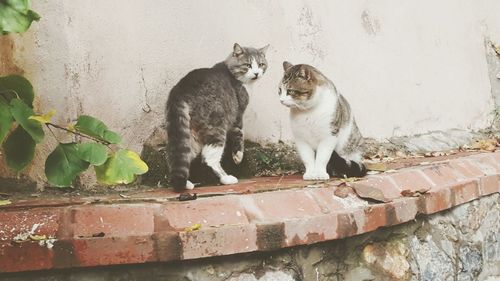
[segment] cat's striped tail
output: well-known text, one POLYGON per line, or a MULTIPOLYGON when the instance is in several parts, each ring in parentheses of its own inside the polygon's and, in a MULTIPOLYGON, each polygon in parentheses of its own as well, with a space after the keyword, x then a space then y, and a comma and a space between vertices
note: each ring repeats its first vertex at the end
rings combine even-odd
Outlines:
POLYGON ((341 157, 338 153, 334 151, 328 163, 327 168, 327 172, 332 176, 336 176, 357 177, 362 177, 367 174, 367 170, 365 166, 362 162, 359 162, 347 160, 341 157))
POLYGON ((187 103, 183 101, 169 101, 166 114, 167 118, 166 123, 168 138, 168 156, 170 171, 170 183, 176 191, 183 191, 186 187, 189 175, 191 149, 190 144, 191 133, 190 126, 190 122, 189 107, 187 103))

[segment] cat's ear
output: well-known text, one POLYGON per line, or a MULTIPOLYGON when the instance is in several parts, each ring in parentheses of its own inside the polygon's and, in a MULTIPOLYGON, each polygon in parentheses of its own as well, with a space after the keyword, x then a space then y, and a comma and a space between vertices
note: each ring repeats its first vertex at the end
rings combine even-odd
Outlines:
POLYGON ((283 62, 283 67, 284 71, 286 71, 292 67, 293 66, 290 62, 286 61, 283 62))
POLYGON ((268 44, 263 47, 257 50, 259 51, 259 52, 265 55, 270 45, 271 44, 268 44))
POLYGON ((233 56, 237 57, 238 56, 242 55, 244 51, 242 47, 237 43, 235 43, 233 47, 233 56))

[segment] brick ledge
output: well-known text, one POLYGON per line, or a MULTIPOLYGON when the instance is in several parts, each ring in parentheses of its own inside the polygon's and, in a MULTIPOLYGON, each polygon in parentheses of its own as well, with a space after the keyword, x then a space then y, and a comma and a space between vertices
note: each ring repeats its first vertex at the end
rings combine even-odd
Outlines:
POLYGON ((398 172, 369 176, 358 182, 342 184, 337 180, 324 183, 306 183, 295 177, 255 179, 233 186, 198 189, 203 196, 195 201, 178 202, 170 191, 159 191, 126 199, 117 197, 64 199, 48 201, 27 200, 0 207, 0 272, 13 272, 48 269, 183 260, 257 251, 264 251, 343 238, 410 221, 418 214, 432 214, 490 194, 500 192, 500 152, 478 154, 450 160, 426 166, 420 166, 399 170, 398 172), (17 235, 28 233, 33 230, 32 234, 56 238, 52 246, 30 238, 21 243, 12 242, 17 235), (199 230, 185 231, 196 223, 202 224, 199 230))

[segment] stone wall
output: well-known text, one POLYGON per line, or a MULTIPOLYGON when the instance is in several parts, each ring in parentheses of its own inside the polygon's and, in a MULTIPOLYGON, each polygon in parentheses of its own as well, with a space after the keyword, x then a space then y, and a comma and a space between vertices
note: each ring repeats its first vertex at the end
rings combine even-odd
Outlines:
POLYGON ((233 281, 329 281, 396 280, 491 281, 500 279, 500 195, 496 193, 446 211, 425 217, 421 217, 412 222, 394 227, 385 228, 369 233, 345 239, 286 249, 273 252, 255 253, 166 264, 154 264, 80 269, 63 271, 49 271, 0 276, 0 280, 11 281, 31 280, 38 281, 57 281, 61 280, 82 281, 117 281, 121 280, 180 281, 214 281, 218 280, 233 281))

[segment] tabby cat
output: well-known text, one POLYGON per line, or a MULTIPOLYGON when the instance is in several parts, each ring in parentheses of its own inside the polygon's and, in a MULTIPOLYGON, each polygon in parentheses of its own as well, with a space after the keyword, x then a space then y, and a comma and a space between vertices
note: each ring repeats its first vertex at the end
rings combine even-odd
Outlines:
POLYGON ((208 165, 218 177, 222 184, 236 184, 238 180, 224 171, 220 163, 226 143, 230 146, 233 160, 237 165, 242 161, 244 147, 243 140, 242 117, 249 101, 249 97, 244 84, 257 80, 266 72, 267 64, 265 53, 268 46, 258 49, 247 47, 242 47, 237 43, 233 45, 233 50, 226 60, 215 65, 211 68, 204 68, 193 70, 180 80, 171 90, 166 107, 166 122, 169 144, 168 148, 171 185, 178 191, 194 188, 193 184, 188 180, 190 164, 194 158, 201 154, 202 161, 208 165))
POLYGON ((359 177, 366 175, 366 169, 362 162, 362 136, 358 128, 348 102, 336 89, 333 83, 317 69, 309 65, 304 64, 294 65, 288 62, 283 62, 284 74, 279 88, 280 102, 290 108, 290 118, 292 130, 298 152, 305 166, 304 180, 326 180, 333 176, 359 177))

